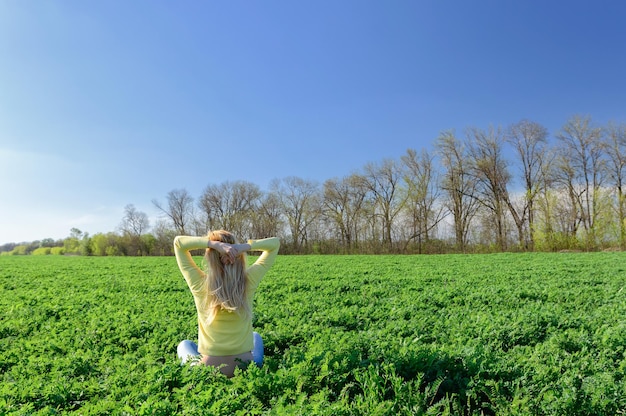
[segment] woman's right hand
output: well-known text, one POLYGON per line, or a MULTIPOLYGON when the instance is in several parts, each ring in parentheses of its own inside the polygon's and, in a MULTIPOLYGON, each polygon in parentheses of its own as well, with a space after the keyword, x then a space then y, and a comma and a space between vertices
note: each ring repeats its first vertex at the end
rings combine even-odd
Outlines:
POLYGON ((214 249, 220 253, 220 258, 223 264, 227 265, 229 264, 233 264, 235 260, 240 254, 249 250, 251 245, 247 244, 230 244, 218 241, 209 241, 208 247, 214 249))
POLYGON ((234 261, 238 253, 236 247, 230 244, 218 241, 214 241, 210 240, 208 243, 208 247, 215 250, 220 253, 220 258, 223 264, 232 264, 234 261))

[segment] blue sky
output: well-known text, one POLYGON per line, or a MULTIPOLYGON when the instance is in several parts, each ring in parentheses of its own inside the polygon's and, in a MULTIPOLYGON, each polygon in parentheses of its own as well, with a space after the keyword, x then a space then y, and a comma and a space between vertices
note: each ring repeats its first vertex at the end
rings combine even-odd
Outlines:
POLYGON ((272 179, 293 176, 320 181, 349 174, 369 163, 400 157, 409 148, 429 148, 441 131, 454 129, 460 136, 467 127, 507 126, 526 118, 544 125, 554 135, 573 114, 589 115, 597 123, 626 122, 626 1, 471 0, 445 1, 396 0, 282 1, 67 1, 2 0, 0 8, 0 243, 65 238, 73 226, 91 234, 113 231, 121 221, 124 205, 130 204, 156 218, 151 199, 164 200, 170 189, 185 188, 196 198, 207 185, 243 179, 266 189, 272 179))

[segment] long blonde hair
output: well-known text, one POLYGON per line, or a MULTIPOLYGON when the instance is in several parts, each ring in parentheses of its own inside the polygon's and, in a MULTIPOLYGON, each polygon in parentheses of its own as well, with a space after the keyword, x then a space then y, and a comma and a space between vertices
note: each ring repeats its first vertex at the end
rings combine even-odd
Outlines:
MULTIPOLYGON (((207 293, 206 306, 208 311, 207 324, 210 324, 220 310, 224 310, 241 314, 245 318, 252 318, 252 313, 251 308, 247 301, 247 289, 246 258, 245 253, 240 253, 232 264, 223 264, 220 253, 213 249, 207 248, 205 256, 207 293)), ((208 236, 211 241, 219 241, 230 244, 236 244, 237 242, 233 234, 225 230, 209 231, 208 236)))

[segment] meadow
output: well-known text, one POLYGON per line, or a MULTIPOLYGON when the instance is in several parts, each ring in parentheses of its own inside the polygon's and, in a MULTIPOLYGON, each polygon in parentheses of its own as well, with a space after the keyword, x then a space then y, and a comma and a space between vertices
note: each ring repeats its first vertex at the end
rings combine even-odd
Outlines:
POLYGON ((281 256, 262 282, 255 299, 255 327, 265 340, 265 365, 261 368, 250 366, 229 380, 211 368, 180 366, 176 359, 176 345, 183 339, 196 339, 197 327, 192 299, 172 257, 108 257, 0 256, 0 415, 82 414, 87 415, 258 415, 613 415, 626 413, 626 253, 607 253, 551 253, 414 256, 281 256))

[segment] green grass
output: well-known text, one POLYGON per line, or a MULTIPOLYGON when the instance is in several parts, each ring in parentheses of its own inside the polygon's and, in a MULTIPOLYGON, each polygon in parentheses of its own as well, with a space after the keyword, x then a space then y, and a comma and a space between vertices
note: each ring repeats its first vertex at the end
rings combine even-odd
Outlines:
POLYGON ((337 415, 387 414, 612 415, 626 412, 626 291, 626 253, 525 254, 412 256, 281 256, 261 284, 256 296, 255 327, 265 340, 266 358, 264 368, 251 367, 229 380, 210 368, 179 366, 174 349, 181 339, 195 339, 197 330, 193 301, 173 258, 134 258, 34 256, 5 256, 0 259, 0 415, 97 414, 314 414, 337 415))

